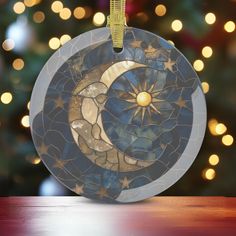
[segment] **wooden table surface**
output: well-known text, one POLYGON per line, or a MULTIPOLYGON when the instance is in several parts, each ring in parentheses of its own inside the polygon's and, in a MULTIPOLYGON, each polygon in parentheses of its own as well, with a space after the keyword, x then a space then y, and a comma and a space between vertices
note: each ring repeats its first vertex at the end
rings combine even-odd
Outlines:
POLYGON ((80 197, 10 197, 8 198, 0 198, 0 236, 155 236, 173 236, 195 235, 200 236, 204 235, 208 236, 212 235, 217 236, 236 236, 236 198, 212 197, 157 197, 138 203, 121 205, 111 204, 104 204, 96 202, 80 197))

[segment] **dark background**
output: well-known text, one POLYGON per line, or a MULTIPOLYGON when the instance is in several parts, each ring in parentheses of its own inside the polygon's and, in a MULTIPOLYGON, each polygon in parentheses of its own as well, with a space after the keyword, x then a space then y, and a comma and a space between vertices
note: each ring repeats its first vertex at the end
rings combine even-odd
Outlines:
MULTIPOLYGON (((204 68, 199 69, 199 65, 194 64, 205 89, 208 111, 208 125, 203 145, 199 154, 191 168, 184 177, 161 195, 215 195, 236 196, 236 148, 232 138, 236 136, 236 32, 234 28, 236 20, 236 0, 223 1, 219 0, 183 0, 179 1, 169 0, 160 1, 150 0, 127 0, 127 25, 148 30, 174 42, 176 47, 183 52, 192 64, 197 60, 201 60, 204 64, 204 68), (213 12, 217 20, 212 24, 208 24, 205 19, 206 13, 213 12), (202 54, 202 49, 206 46, 210 46, 213 51, 212 57, 208 54, 206 59, 202 54), (177 32, 172 22, 177 19, 182 22, 183 28, 177 32), (218 155, 211 157, 209 164, 209 157, 213 154, 218 155), (214 163, 219 159, 219 164, 214 163), (228 21, 233 21, 229 23, 225 26, 228 21)), ((32 142, 28 122, 29 111, 27 107, 33 86, 42 67, 59 45, 59 39, 63 43, 63 35, 67 34, 72 38, 86 31, 106 25, 100 17, 101 25, 94 16, 98 12, 102 12, 105 16, 109 15, 109 0, 85 0, 77 1, 67 0, 61 1, 68 10, 60 13, 53 12, 51 6, 54 1, 48 0, 38 0, 12 1, 0 0, 0 195, 74 195, 53 179, 38 157, 32 142)))

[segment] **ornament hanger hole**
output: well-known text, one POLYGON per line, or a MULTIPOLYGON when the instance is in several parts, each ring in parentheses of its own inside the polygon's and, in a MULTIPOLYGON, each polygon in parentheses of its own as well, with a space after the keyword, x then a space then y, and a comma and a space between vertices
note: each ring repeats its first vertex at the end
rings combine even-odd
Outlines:
POLYGON ((122 53, 124 48, 123 47, 121 48, 113 47, 113 51, 118 54, 122 53))

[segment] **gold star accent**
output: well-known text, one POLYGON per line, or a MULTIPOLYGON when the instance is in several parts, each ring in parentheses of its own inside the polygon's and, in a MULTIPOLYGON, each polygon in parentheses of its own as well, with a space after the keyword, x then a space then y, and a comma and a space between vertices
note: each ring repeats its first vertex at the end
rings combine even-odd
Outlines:
POLYGON ((156 58, 160 55, 160 51, 158 49, 154 48, 153 48, 150 44, 146 50, 145 48, 145 53, 147 58, 156 58))
POLYGON ((141 41, 136 40, 132 41, 130 45, 134 48, 141 48, 142 41, 141 41))
POLYGON ((58 109, 59 106, 59 108, 63 108, 64 106, 64 102, 62 98, 60 97, 58 97, 55 101, 55 105, 58 109))
POLYGON ((98 194, 100 198, 108 197, 107 189, 103 187, 101 187, 97 193, 98 194))
POLYGON ((167 69, 171 71, 172 73, 173 71, 173 66, 177 63, 173 61, 170 60, 172 59, 168 59, 168 61, 163 63, 165 64, 164 65, 166 71, 167 69))
POLYGON ((84 185, 80 185, 76 184, 75 188, 73 190, 76 194, 80 195, 84 193, 84 185))
POLYGON ((129 180, 128 179, 126 176, 124 179, 120 180, 120 182, 122 185, 122 189, 127 188, 131 187, 128 185, 133 181, 129 180))
POLYGON ((48 154, 48 148, 49 150, 48 146, 47 146, 43 143, 38 147, 38 151, 41 155, 48 154))
POLYGON ((64 169, 65 165, 71 160, 63 160, 55 159, 55 164, 53 166, 54 168, 63 169, 64 169))
POLYGON ((179 99, 176 103, 175 101, 176 106, 177 104, 180 108, 187 107, 186 105, 186 101, 184 100, 183 99, 183 98, 179 98, 179 99))
POLYGON ((166 145, 162 143, 160 145, 161 149, 163 149, 163 151, 166 147, 166 145))

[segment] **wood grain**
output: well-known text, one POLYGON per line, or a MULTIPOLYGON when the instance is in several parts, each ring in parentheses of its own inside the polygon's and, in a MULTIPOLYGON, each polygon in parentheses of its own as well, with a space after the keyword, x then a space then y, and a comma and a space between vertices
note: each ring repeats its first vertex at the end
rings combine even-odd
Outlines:
POLYGON ((0 198, 0 236, 102 236, 163 236, 172 236, 195 235, 200 236, 204 235, 225 236, 236 236, 236 198, 212 197, 157 197, 139 203, 122 205, 103 204, 86 199, 82 197, 10 197, 8 198, 0 198))

